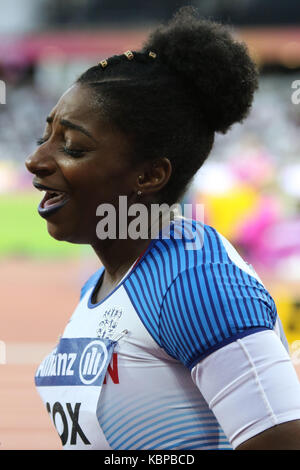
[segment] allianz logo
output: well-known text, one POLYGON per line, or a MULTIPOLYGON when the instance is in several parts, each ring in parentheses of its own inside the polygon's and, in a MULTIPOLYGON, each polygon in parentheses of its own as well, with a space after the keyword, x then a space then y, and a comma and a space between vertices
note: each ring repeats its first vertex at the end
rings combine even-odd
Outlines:
POLYGON ((67 377, 73 376, 80 379, 81 383, 88 385, 96 381, 103 371, 106 371, 108 364, 108 352, 105 343, 97 338, 87 344, 82 351, 76 352, 58 352, 56 348, 50 355, 46 357, 37 370, 36 377, 67 377))

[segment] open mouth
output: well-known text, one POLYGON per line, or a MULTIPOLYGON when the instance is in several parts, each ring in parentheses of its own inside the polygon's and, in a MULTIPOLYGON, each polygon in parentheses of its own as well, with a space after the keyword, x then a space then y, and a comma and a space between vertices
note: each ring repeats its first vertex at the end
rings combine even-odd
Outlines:
POLYGON ((45 218, 55 213, 59 210, 69 201, 69 197, 66 192, 60 191, 35 183, 34 182, 34 186, 41 191, 46 191, 45 194, 38 207, 38 211, 41 216, 45 218))
POLYGON ((48 208, 62 202, 67 196, 65 193, 59 192, 54 192, 46 191, 45 195, 40 204, 40 207, 43 208, 48 208))

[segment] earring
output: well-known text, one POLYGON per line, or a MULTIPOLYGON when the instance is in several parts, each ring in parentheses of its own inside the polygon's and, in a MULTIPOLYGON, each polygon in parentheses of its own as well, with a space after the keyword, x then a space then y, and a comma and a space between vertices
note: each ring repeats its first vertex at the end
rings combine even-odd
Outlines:
MULTIPOLYGON (((139 195, 140 197, 142 193, 139 189, 137 192, 138 197, 139 195)), ((142 178, 142 177, 140 174, 138 177, 139 182, 141 182, 142 178)))

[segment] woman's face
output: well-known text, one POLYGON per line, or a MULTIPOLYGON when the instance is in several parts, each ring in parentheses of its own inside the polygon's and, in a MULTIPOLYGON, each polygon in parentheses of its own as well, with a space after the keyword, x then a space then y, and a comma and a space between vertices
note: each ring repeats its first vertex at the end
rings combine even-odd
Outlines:
POLYGON ((137 178, 139 173, 137 166, 133 167, 129 157, 130 153, 129 139, 123 134, 112 128, 100 115, 91 104, 91 91, 86 87, 76 84, 69 89, 60 99, 48 117, 46 127, 40 145, 33 154, 27 158, 26 163, 27 169, 34 174, 33 184, 40 190, 39 186, 49 188, 39 207, 40 215, 46 219, 49 233, 56 239, 77 243, 84 243, 93 244, 97 243, 96 226, 99 220, 96 216, 96 209, 100 203, 110 203, 117 207, 119 194, 128 196, 128 202, 134 196, 137 178))

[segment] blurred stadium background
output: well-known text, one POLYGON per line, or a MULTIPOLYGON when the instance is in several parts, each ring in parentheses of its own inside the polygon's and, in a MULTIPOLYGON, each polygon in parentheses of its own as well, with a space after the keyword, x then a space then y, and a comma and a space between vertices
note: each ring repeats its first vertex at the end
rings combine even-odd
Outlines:
POLYGON ((231 24, 237 36, 245 41, 260 70, 260 86, 250 115, 243 125, 235 125, 226 136, 217 136, 212 156, 196 176, 183 202, 205 203, 205 221, 231 240, 248 262, 252 264, 275 299, 286 332, 295 368, 300 361, 300 195, 300 103, 292 99, 293 83, 300 78, 300 10, 298 0, 199 0, 192 1, 170 0, 63 0, 0 0, 0 78, 6 85, 5 103, 0 104, 0 281, 0 350, 6 352, 6 364, 0 365, 0 449, 58 449, 61 445, 33 385, 35 367, 56 341, 77 302, 81 284, 97 267, 97 261, 88 247, 80 247, 57 242, 48 236, 44 221, 36 214, 40 196, 31 186, 32 177, 24 169, 24 159, 34 150, 36 139, 42 135, 46 115, 62 93, 84 69, 110 55, 138 47, 154 24, 168 19, 179 6, 191 4, 197 7, 203 16, 231 24))

